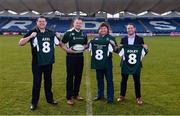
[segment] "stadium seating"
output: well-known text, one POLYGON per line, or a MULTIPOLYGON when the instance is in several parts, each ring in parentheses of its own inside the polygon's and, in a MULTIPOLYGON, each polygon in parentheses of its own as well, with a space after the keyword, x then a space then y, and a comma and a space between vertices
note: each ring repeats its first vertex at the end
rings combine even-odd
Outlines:
POLYGON ((158 33, 156 34, 161 33, 167 33, 176 32, 180 32, 180 24, 178 23, 180 20, 180 19, 172 19, 174 18, 170 19, 167 19, 163 18, 165 19, 157 18, 151 19, 145 18, 147 19, 141 19, 144 24, 149 30, 149 31, 153 33, 158 33))
MULTIPOLYGON (((136 27, 137 33, 144 33, 163 34, 169 34, 172 32, 180 32, 180 18, 112 18, 108 19, 102 18, 85 18, 83 19, 85 23, 83 26, 83 28, 86 32, 91 33, 97 33, 98 26, 100 23, 101 22, 107 22, 110 24, 112 32, 115 33, 125 34, 126 32, 126 26, 128 23, 132 23, 137 26, 136 27)), ((26 32, 32 28, 35 27, 36 23, 36 18, 30 17, 0 17, 0 32, 19 32, 23 33, 26 32), (24 25, 21 27, 16 25, 24 25), (16 22, 11 22, 14 21, 16 22)), ((63 33, 71 27, 72 18, 62 17, 63 18, 55 17, 49 17, 51 18, 47 18, 48 24, 47 26, 54 31, 62 32, 63 33)))

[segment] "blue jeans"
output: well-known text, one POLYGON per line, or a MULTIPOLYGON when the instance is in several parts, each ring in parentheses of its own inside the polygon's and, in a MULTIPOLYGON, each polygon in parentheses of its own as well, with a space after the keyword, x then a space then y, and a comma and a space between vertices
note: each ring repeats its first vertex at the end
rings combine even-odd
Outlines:
POLYGON ((105 76, 107 83, 107 98, 108 102, 113 102, 114 96, 114 86, 113 81, 112 66, 112 61, 111 57, 108 61, 108 68, 106 69, 96 69, 96 76, 98 88, 98 97, 104 97, 104 76, 105 76))

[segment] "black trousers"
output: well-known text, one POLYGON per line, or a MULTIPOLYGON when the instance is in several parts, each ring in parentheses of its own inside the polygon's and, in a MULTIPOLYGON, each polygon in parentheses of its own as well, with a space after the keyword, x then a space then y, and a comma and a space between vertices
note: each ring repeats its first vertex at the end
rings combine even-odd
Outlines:
POLYGON ((69 100, 73 97, 71 96, 78 96, 79 94, 80 87, 82 76, 83 69, 84 63, 84 57, 82 56, 71 56, 67 55, 66 58, 66 69, 67 73, 66 84, 66 96, 67 100, 69 100))
POLYGON ((53 100, 53 95, 51 90, 52 86, 52 80, 51 76, 52 72, 52 64, 48 65, 40 66, 39 67, 37 63, 32 63, 32 67, 33 79, 32 97, 32 104, 33 104, 37 105, 38 103, 39 98, 40 94, 41 82, 42 78, 42 74, 44 74, 44 89, 47 102, 52 102, 53 100))
MULTIPOLYGON (((140 77, 140 73, 136 74, 133 74, 134 85, 135 87, 135 92, 136 98, 142 97, 141 96, 141 90, 140 77)), ((125 97, 126 93, 127 85, 128 76, 130 75, 127 74, 120 74, 122 75, 121 86, 121 90, 120 88, 121 92, 120 95, 125 97)))

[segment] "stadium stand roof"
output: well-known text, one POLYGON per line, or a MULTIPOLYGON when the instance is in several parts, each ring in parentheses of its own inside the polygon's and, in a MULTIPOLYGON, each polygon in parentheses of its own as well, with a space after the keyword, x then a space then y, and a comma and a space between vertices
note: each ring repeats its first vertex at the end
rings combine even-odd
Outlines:
POLYGON ((161 14, 165 12, 172 11, 176 11, 180 12, 180 0, 0 0, 0 11, 9 10, 16 11, 14 12, 21 13, 27 11, 36 11, 40 13, 41 14, 48 12, 54 11, 58 11, 65 14, 72 13, 78 11, 80 11, 89 15, 95 14, 96 13, 100 11, 106 12, 112 14, 118 13, 122 11, 129 12, 136 14, 138 14, 144 11, 149 11, 161 14))

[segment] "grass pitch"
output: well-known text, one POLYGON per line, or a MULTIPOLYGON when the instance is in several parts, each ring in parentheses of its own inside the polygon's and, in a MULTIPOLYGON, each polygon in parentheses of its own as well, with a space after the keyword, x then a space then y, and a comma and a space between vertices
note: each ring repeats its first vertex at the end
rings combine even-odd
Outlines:
MULTIPOLYGON (((41 94, 37 110, 33 112, 29 110, 31 98, 32 81, 31 64, 31 55, 30 44, 23 47, 18 46, 18 42, 21 36, 0 36, 0 114, 3 115, 49 115, 85 115, 91 113, 94 115, 130 115, 128 114, 137 115, 172 115, 170 114, 176 115, 180 114, 180 72, 180 37, 158 36, 149 37, 145 37, 145 41, 149 46, 149 52, 147 56, 143 59, 143 66, 141 75, 142 93, 142 97, 144 101, 143 106, 138 106, 135 100, 134 85, 133 81, 132 76, 129 77, 127 90, 126 101, 123 103, 117 103, 116 100, 120 93, 120 82, 121 78, 120 73, 120 65, 119 67, 120 57, 114 53, 113 58, 113 67, 115 94, 115 102, 112 104, 107 104, 106 101, 99 101, 95 102, 91 100, 95 97, 97 93, 97 85, 95 77, 95 71, 90 69, 90 54, 86 51, 84 55, 85 57, 85 62, 81 87, 80 95, 85 97, 85 101, 80 102, 76 101, 75 102, 74 106, 69 106, 66 104, 65 93, 66 70, 65 63, 65 52, 61 49, 57 47, 55 53, 56 51, 56 61, 53 68, 53 88, 54 98, 59 101, 58 106, 51 106, 46 102, 44 93, 43 82, 42 83, 41 94)), ((115 39, 119 42, 120 38, 115 39)), ((105 93, 106 95, 106 88, 105 93)))

